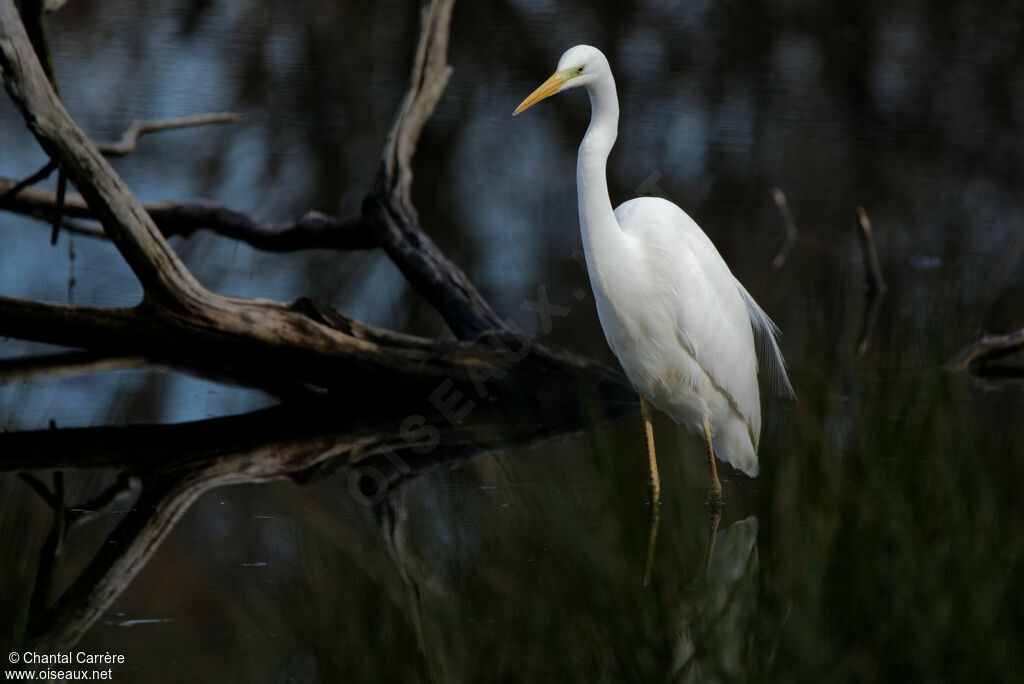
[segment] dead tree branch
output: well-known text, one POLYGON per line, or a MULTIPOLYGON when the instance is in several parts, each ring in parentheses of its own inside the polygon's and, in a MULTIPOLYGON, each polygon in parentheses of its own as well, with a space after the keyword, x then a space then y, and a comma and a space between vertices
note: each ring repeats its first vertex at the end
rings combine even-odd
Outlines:
MULTIPOLYGON (((370 229, 417 289, 431 300, 463 343, 441 343, 376 329, 303 299, 290 304, 221 296, 205 290, 178 259, 150 217, 94 145, 69 116, 38 64, 11 0, 0 0, 0 68, 5 86, 42 146, 64 167, 82 195, 69 197, 67 212, 78 215, 87 210, 97 217, 146 290, 143 302, 133 309, 102 309, 0 297, 0 335, 86 349, 107 354, 143 357, 159 362, 170 359, 207 368, 230 369, 231 373, 336 389, 361 384, 392 387, 394 392, 426 396, 445 380, 461 391, 484 396, 491 390, 482 384, 494 379, 494 399, 536 396, 545 388, 568 380, 605 397, 621 398, 626 386, 619 376, 589 362, 546 348, 512 332, 494 313, 461 271, 446 259, 420 228, 409 194, 412 155, 419 134, 446 83, 450 70, 446 63, 448 28, 453 0, 433 0, 423 10, 421 32, 408 93, 388 137, 375 189, 364 206, 370 229)), ((14 200, 39 199, 36 189, 25 189, 14 200)))
MULTIPOLYGON (((307 310, 274 302, 225 297, 206 291, 184 267, 146 212, 89 139, 73 121, 49 85, 31 49, 11 0, 0 1, 0 64, 5 86, 43 147, 65 168, 84 198, 143 285, 147 297, 136 309, 109 311, 0 298, 0 334, 65 345, 132 354, 180 352, 181 356, 213 358, 217 364, 267 367, 276 359, 275 367, 322 386, 348 383, 353 370, 380 374, 380 378, 447 376, 452 370, 451 361, 420 349, 394 345, 385 350, 380 343, 358 338, 309 315, 307 310)), ((503 327, 462 274, 444 258, 415 224, 402 224, 432 248, 433 258, 420 259, 435 269, 450 265, 454 281, 465 286, 452 288, 447 282, 436 285, 446 291, 426 290, 442 301, 464 301, 470 293, 480 305, 463 313, 448 306, 448 317, 462 334, 503 327), (483 306, 496 324, 483 324, 478 313, 483 306)), ((416 98, 413 113, 401 118, 395 133, 408 151, 411 142, 400 122, 409 120, 415 128, 437 98, 416 98)), ((423 43, 430 44, 431 30, 447 35, 447 15, 436 17, 437 7, 452 5, 438 1, 427 9, 423 43)), ((436 46, 423 64, 437 68, 436 46)), ((404 242, 404 249, 415 252, 413 243, 404 242)), ((495 356, 495 350, 481 350, 484 356, 495 356)))
MULTIPOLYGON (((342 219, 312 210, 293 221, 280 224, 268 223, 209 200, 151 202, 143 206, 165 237, 178 236, 186 237, 200 230, 206 230, 247 243, 257 249, 283 252, 307 249, 327 249, 346 250, 369 249, 377 246, 364 221, 358 216, 342 219)), ((17 188, 18 183, 9 179, 0 178, 0 208, 52 222, 57 208, 55 192, 47 189, 32 187, 17 188)), ((84 219, 95 219, 81 195, 68 192, 64 205, 64 216, 84 219)), ((64 219, 61 230, 96 238, 107 239, 107 235, 101 228, 64 219)))
POLYGON ((445 257, 421 227, 411 199, 412 171, 411 161, 420 135, 446 85, 451 73, 447 60, 450 18, 454 0, 433 0, 421 11, 421 31, 406 95, 400 106, 385 144, 373 191, 364 200, 363 213, 377 241, 415 289, 425 296, 441 315, 457 337, 467 339, 487 330, 500 330, 507 327, 477 291, 463 271, 445 257))
MULTIPOLYGON (((47 178, 56 170, 57 166, 51 159, 45 165, 35 172, 21 181, 13 182, 7 180, 3 180, 2 191, 0 194, 0 207, 6 208, 6 202, 15 197, 23 190, 47 178)), ((51 204, 55 205, 56 201, 55 197, 51 204)))
POLYGON ((0 70, 8 93, 41 146, 74 183, 95 213, 150 297, 170 302, 179 302, 186 298, 201 298, 203 290, 168 246, 149 217, 124 183, 92 142, 73 120, 54 90, 33 50, 12 0, 4 0, 0 5, 0 70))
POLYGON ((105 156, 124 156, 132 152, 136 147, 138 138, 145 134, 175 129, 219 123, 230 123, 244 120, 244 115, 231 112, 213 112, 185 117, 155 120, 133 120, 118 141, 97 143, 97 147, 105 156))
MULTIPOLYGON (((491 390, 483 384, 493 379, 493 398, 537 397, 543 388, 569 381, 607 397, 621 398, 626 386, 619 376, 586 361, 545 348, 509 331, 458 268, 449 262, 420 228, 409 194, 412 175, 410 163, 416 141, 447 80, 450 69, 446 63, 448 27, 453 0, 434 0, 424 8, 420 39, 408 92, 389 136, 374 192, 365 204, 370 229, 418 290, 428 297, 460 338, 475 338, 458 343, 433 342, 370 327, 303 299, 291 304, 220 296, 202 288, 178 259, 146 211, 64 109, 39 66, 11 1, 0 0, 0 66, 5 86, 42 146, 64 167, 82 195, 67 202, 68 212, 92 211, 135 272, 145 291, 145 300, 133 309, 101 309, 0 297, 0 335, 129 356, 229 369, 246 377, 262 376, 336 389, 364 384, 391 387, 393 392, 427 396, 443 381, 484 398, 491 390)), ((36 191, 28 188, 15 199, 31 198, 36 191)))
MULTIPOLYGON (((450 17, 454 0, 434 0, 423 7, 421 30, 407 92, 387 138, 374 188, 363 203, 362 218, 339 220, 312 212, 293 223, 275 227, 209 203, 169 203, 148 207, 149 215, 137 202, 121 203, 117 199, 128 192, 120 181, 89 189, 87 176, 98 171, 116 178, 97 150, 74 125, 55 96, 40 85, 23 63, 14 28, 2 39, 15 56, 5 58, 4 80, 12 97, 26 114, 52 108, 59 112, 60 127, 30 125, 43 147, 65 165, 65 158, 79 159, 79 174, 71 176, 85 198, 69 195, 64 210, 70 217, 97 217, 139 277, 149 297, 176 302, 190 309, 212 296, 201 289, 162 241, 156 241, 155 223, 165 235, 186 234, 202 226, 265 249, 284 250, 320 247, 351 249, 381 246, 417 291, 427 298, 459 338, 468 339, 484 331, 505 328, 505 323, 496 315, 462 271, 445 257, 423 230, 411 200, 412 158, 420 135, 450 77, 447 55, 450 17), (76 131, 71 140, 61 140, 61 129, 76 131)), ((27 189, 3 202, 3 207, 52 221, 58 205, 45 190, 27 189)), ((78 224, 69 228, 96 235, 78 224)), ((4 23, 10 24, 15 18, 12 10, 4 23)))

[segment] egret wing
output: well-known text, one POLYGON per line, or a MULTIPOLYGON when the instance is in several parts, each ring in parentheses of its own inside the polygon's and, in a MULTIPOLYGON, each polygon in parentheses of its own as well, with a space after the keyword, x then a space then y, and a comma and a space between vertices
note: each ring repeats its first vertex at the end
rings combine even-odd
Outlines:
POLYGON ((778 327, 756 302, 739 281, 734 278, 735 284, 747 309, 748 315, 755 334, 762 377, 766 378, 770 390, 779 396, 794 397, 795 395, 786 370, 785 362, 778 344, 778 337, 781 333, 778 327))
POLYGON ((672 295, 673 315, 678 341, 700 366, 718 391, 722 392, 750 429, 752 442, 756 445, 760 429, 760 403, 756 377, 757 365, 752 328, 748 308, 733 276, 711 241, 688 215, 675 204, 661 199, 645 197, 624 203, 615 211, 622 229, 644 243, 651 258, 649 268, 656 271, 672 295))

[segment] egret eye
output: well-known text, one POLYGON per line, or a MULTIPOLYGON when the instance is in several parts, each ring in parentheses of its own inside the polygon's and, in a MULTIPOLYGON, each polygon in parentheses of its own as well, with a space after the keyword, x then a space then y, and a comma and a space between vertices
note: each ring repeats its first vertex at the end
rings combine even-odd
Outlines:
POLYGON ((583 64, 576 69, 576 73, 579 74, 583 73, 584 69, 584 68, 583 64))

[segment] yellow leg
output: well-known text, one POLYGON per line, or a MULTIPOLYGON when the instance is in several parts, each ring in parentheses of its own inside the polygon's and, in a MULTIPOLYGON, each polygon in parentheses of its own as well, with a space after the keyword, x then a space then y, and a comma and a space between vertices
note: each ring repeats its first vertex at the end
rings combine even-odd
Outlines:
POLYGON ((722 488, 717 473, 716 460, 712 440, 709 419, 705 417, 703 423, 703 427, 712 481, 712 488, 709 495, 712 502, 721 502, 722 494, 722 488))
POLYGON ((649 459, 650 479, 651 495, 652 505, 658 505, 660 502, 660 477, 657 465, 652 422, 650 408, 646 399, 640 395, 642 414, 645 428, 647 445, 649 459))
POLYGON ((643 580, 643 587, 648 585, 652 570, 654 553, 660 517, 660 477, 656 460, 654 439, 650 408, 645 398, 640 395, 642 413, 646 436, 649 460, 651 496, 651 524, 650 528, 648 550, 643 580))

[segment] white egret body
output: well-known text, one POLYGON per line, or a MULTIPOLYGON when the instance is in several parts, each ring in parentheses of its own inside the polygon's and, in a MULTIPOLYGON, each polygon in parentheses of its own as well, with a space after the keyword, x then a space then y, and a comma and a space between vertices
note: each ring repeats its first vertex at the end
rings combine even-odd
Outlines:
MULTIPOLYGON (((778 329, 733 275, 708 237, 681 208, 661 198, 643 197, 627 201, 613 211, 606 182, 606 161, 617 136, 619 106, 614 81, 606 58, 598 49, 581 44, 563 53, 556 72, 517 108, 516 114, 554 93, 582 85, 588 90, 593 111, 590 124, 579 149, 577 179, 580 223, 588 270, 603 331, 610 346, 641 398, 693 429, 702 430, 707 440, 715 488, 721 493, 714 467, 714 454, 752 477, 759 472, 757 453, 761 424, 755 333, 759 339, 768 378, 777 390, 792 393, 776 338, 778 329)), ((658 484, 649 416, 644 405, 656 500, 658 484)))

